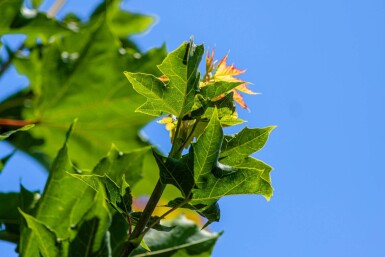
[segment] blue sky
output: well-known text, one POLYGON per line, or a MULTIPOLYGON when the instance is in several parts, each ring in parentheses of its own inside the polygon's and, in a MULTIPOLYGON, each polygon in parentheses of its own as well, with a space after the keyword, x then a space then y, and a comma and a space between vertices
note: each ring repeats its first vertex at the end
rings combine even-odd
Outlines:
MULTIPOLYGON (((269 203, 259 196, 231 197, 221 200, 222 220, 211 227, 216 231, 225 230, 214 251, 213 257, 231 256, 300 257, 385 256, 385 198, 385 172, 383 163, 385 139, 385 2, 378 0, 349 0, 298 1, 278 0, 234 1, 222 0, 170 1, 131 0, 123 4, 129 10, 156 15, 158 22, 149 32, 135 39, 144 50, 166 43, 170 51, 194 34, 196 43, 204 42, 206 48, 215 48, 218 59, 230 50, 229 61, 247 72, 242 78, 253 83, 252 89, 263 94, 246 98, 252 112, 240 111, 240 117, 248 120, 247 127, 278 125, 265 148, 255 156, 272 165, 276 169, 271 173, 275 189, 274 196, 269 203)), ((45 174, 20 152, 9 164, 0 178, 0 189, 17 190, 20 179, 13 174, 20 174, 25 185, 31 189, 43 187, 45 174)), ((71 9, 83 15, 87 14, 92 6, 88 3, 82 7, 80 1, 69 0, 61 14, 71 9)), ((0 252, 12 256, 9 245, 0 243, 0 252)), ((154 135, 154 124, 146 128, 146 134, 154 135)), ((166 140, 154 143, 162 145, 166 144, 166 140)), ((2 143, 0 150, 8 148, 2 143)))

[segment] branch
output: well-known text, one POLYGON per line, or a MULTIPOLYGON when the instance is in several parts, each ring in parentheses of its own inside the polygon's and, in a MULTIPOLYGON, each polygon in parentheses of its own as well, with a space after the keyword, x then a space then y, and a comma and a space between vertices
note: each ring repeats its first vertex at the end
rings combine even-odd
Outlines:
MULTIPOLYGON (((158 179, 157 183, 153 191, 139 220, 132 233, 129 237, 128 240, 123 247, 120 257, 128 257, 132 252, 140 244, 141 240, 144 235, 143 231, 146 227, 149 220, 150 220, 151 216, 159 201, 165 189, 166 185, 162 183, 160 179, 158 179)), ((169 157, 173 157, 181 155, 181 151, 177 145, 176 141, 178 136, 182 121, 181 117, 178 121, 176 132, 172 148, 169 154, 169 157)))
POLYGON ((11 126, 22 127, 24 126, 39 123, 36 121, 26 120, 22 120, 4 119, 0 119, 0 125, 5 126, 11 126))

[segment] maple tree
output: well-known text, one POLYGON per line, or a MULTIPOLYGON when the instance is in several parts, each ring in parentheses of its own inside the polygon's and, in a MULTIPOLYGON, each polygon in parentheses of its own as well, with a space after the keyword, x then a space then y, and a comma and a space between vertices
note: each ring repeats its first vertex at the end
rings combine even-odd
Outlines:
MULTIPOLYGON (((236 102, 240 107, 248 109, 241 93, 254 94, 248 87, 248 83, 237 77, 245 72, 227 64, 227 55, 218 62, 214 62, 214 52, 206 53, 206 71, 201 75, 199 69, 205 50, 203 45, 196 45, 192 38, 168 54, 164 46, 142 53, 129 36, 142 32, 154 21, 151 17, 122 10, 118 0, 102 2, 85 22, 70 13, 62 21, 39 11, 31 18, 22 14, 23 1, 0 1, 0 8, 6 14, 0 24, 0 35, 24 33, 27 37, 18 50, 12 51, 3 40, 3 47, 8 50, 8 59, 1 63, 1 76, 10 65, 29 78, 29 87, 9 97, 0 104, 1 140, 6 140, 42 163, 50 174, 43 193, 29 191, 21 185, 19 193, 0 193, 0 239, 16 243, 21 256, 193 256, 209 256, 220 233, 202 231, 207 225, 220 219, 219 199, 228 195, 259 194, 270 200, 273 190, 270 178, 271 166, 251 156, 264 146, 274 126, 263 128, 244 128, 235 135, 224 135, 223 128, 243 123, 236 113, 236 102), (171 151, 166 155, 138 135, 141 128, 155 117, 170 131, 171 151), (142 195, 150 195, 142 209, 135 198, 142 195), (198 216, 205 218, 205 223, 200 223, 198 216), (28 50, 26 55, 20 50, 28 50), (194 218, 193 222, 185 217, 194 218)), ((12 156, 7 154, 1 161, 0 170, 12 156)), ((41 1, 33 1, 36 9, 41 1)))

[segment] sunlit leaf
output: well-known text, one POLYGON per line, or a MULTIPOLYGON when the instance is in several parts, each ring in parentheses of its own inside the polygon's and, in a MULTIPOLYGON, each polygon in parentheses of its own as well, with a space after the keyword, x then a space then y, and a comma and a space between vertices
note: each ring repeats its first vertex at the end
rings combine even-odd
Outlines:
POLYGON ((138 73, 124 72, 127 78, 137 92, 147 98, 147 102, 139 107, 136 111, 151 115, 158 116, 164 113, 175 115, 177 117, 182 117, 190 111, 191 111, 194 101, 195 90, 198 88, 199 78, 197 71, 203 52, 203 45, 193 46, 185 42, 179 48, 168 54, 162 63, 158 67, 162 73, 168 77, 169 81, 167 85, 159 79, 152 75, 138 73))

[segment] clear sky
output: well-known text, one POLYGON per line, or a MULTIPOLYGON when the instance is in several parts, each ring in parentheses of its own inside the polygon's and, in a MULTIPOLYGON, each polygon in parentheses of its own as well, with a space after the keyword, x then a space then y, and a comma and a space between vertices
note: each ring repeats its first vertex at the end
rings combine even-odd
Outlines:
MULTIPOLYGON (((385 119, 385 0, 326 0, 320 1, 290 0, 242 0, 236 1, 222 0, 170 1, 130 0, 123 5, 130 10, 156 15, 159 21, 148 33, 135 39, 144 50, 166 43, 170 51, 194 34, 196 43, 205 43, 205 48, 215 48, 218 59, 230 50, 229 61, 248 72, 241 78, 253 83, 252 89, 263 94, 246 98, 252 112, 240 111, 240 117, 249 121, 247 125, 251 127, 278 125, 265 148, 255 156, 274 166, 272 178, 275 189, 273 198, 268 202, 258 196, 232 197, 221 200, 222 220, 211 228, 217 231, 224 229, 225 233, 219 240, 214 251, 213 257, 233 256, 248 257, 325 257, 372 257, 385 256, 385 171, 384 167, 385 119)), ((23 183, 28 189, 43 188, 45 174, 34 163, 19 153, 9 164, 0 178, 0 190, 14 190, 18 189, 19 179, 14 174, 21 174, 23 183)), ((61 14, 71 9, 82 15, 88 14, 92 6, 89 2, 80 7, 82 1, 69 0, 61 14)), ((8 244, 0 243, 0 256, 15 256, 8 244)), ((154 124, 145 129, 149 136, 154 135, 154 124)), ((167 144, 167 140, 154 142, 161 145, 167 144)), ((2 142, 0 150, 9 148, 2 142)))

